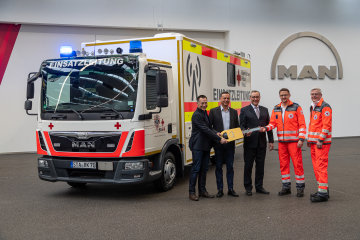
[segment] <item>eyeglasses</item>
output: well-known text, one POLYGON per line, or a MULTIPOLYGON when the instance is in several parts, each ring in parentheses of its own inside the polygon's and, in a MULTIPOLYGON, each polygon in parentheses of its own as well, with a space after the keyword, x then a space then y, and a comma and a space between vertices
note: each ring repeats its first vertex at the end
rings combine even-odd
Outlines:
POLYGON ((319 93, 312 93, 309 95, 313 96, 322 95, 319 93))
POLYGON ((255 99, 260 98, 260 96, 251 96, 251 98, 255 99))
POLYGON ((285 95, 280 95, 280 97, 286 97, 290 94, 283 94, 285 95))

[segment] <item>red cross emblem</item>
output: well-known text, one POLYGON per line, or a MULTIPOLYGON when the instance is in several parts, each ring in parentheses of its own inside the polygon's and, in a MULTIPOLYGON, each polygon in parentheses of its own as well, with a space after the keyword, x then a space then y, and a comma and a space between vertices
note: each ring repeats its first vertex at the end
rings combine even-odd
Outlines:
POLYGON ((239 86, 240 86, 241 76, 239 72, 239 69, 238 71, 237 77, 238 85, 239 86))
POLYGON ((54 126, 54 124, 53 126, 51 122, 50 125, 47 126, 52 130, 52 129, 54 126))
POLYGON ((120 126, 121 128, 121 126, 118 121, 114 126, 114 128, 115 126, 118 130, 120 126))
POLYGON ((162 122, 161 123, 163 127, 164 123, 164 122, 162 118, 162 122))

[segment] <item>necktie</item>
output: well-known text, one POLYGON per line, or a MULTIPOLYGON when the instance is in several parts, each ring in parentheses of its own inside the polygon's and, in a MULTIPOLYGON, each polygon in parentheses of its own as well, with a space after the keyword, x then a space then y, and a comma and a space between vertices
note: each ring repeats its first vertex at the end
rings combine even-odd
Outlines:
POLYGON ((258 107, 255 107, 256 111, 257 118, 259 119, 260 117, 260 115, 258 107))

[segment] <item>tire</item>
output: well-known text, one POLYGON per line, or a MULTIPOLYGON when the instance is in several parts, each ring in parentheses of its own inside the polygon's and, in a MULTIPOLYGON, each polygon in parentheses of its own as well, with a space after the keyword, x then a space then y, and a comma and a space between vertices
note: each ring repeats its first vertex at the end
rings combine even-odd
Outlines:
POLYGON ((73 182, 68 182, 66 183, 72 187, 77 188, 85 187, 84 186, 88 183, 83 183, 73 182))
POLYGON ((154 185, 158 191, 160 191, 164 192, 172 189, 176 179, 176 163, 174 155, 170 152, 167 152, 165 155, 162 167, 162 171, 161 176, 160 178, 154 181, 154 185))

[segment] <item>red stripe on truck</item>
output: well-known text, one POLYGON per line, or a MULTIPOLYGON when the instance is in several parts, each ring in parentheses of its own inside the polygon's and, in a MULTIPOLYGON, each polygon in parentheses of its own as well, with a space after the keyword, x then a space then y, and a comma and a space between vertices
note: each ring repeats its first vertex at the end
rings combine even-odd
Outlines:
POLYGON ((75 157, 89 157, 93 158, 108 157, 120 157, 120 154, 122 150, 123 146, 128 134, 128 132, 122 132, 119 142, 119 143, 115 152, 110 153, 82 152, 57 152, 53 147, 48 131, 44 131, 45 138, 51 154, 51 156, 56 156, 75 157))

